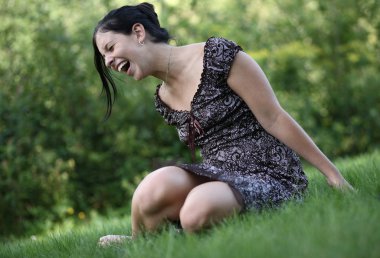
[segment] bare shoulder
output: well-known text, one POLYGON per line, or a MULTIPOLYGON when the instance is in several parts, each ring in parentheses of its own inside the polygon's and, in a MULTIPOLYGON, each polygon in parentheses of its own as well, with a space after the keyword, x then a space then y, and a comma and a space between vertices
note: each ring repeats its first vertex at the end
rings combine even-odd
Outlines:
POLYGON ((232 89, 239 91, 239 87, 240 88, 250 87, 248 88, 256 87, 270 87, 269 83, 266 76, 261 68, 257 62, 253 58, 243 51, 239 51, 236 55, 232 65, 228 79, 228 83, 232 89))
POLYGON ((272 124, 273 119, 281 109, 280 105, 266 76, 257 62, 247 54, 241 51, 239 51, 234 59, 227 82, 231 89, 241 97, 246 103, 262 125, 266 128, 268 125, 272 124))
POLYGON ((190 56, 191 57, 202 55, 204 52, 204 50, 205 42, 201 42, 199 43, 195 43, 182 46, 179 47, 183 52, 186 56, 190 56))

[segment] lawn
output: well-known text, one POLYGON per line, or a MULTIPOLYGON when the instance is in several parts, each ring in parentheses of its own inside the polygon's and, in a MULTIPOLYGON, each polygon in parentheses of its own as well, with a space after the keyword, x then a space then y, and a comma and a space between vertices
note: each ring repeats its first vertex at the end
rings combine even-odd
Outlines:
POLYGON ((136 257, 177 257, 181 258, 190 257, 240 258, 247 257, 292 257, 355 258, 359 257, 368 258, 380 257, 380 152, 376 151, 359 157, 337 160, 336 164, 347 178, 358 191, 348 193, 330 189, 324 181, 323 177, 313 169, 305 168, 310 179, 310 186, 303 203, 292 202, 288 203, 279 209, 266 211, 261 213, 253 212, 227 220, 222 224, 204 233, 195 235, 180 234, 170 227, 162 233, 141 238, 132 243, 106 248, 98 247, 96 243, 99 237, 106 234, 121 234, 129 232, 129 218, 105 218, 92 220, 87 225, 42 236, 38 236, 34 239, 23 239, 0 243, 0 257, 136 257))

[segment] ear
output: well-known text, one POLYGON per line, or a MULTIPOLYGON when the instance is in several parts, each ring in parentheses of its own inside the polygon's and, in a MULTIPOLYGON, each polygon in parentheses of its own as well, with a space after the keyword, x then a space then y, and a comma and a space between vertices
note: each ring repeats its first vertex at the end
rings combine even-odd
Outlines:
POLYGON ((132 33, 136 36, 138 43, 144 43, 146 36, 145 29, 143 25, 139 23, 137 23, 132 26, 132 33))

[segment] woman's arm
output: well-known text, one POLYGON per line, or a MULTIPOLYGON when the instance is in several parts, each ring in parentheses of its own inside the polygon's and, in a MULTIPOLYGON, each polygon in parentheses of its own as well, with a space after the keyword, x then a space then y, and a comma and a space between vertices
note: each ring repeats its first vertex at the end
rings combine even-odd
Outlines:
POLYGON ((298 124, 280 105, 264 73, 256 62, 244 52, 239 52, 236 57, 232 66, 228 80, 229 85, 247 104, 260 123, 266 131, 278 139, 292 149, 318 169, 325 175, 329 185, 340 188, 344 187, 353 188, 343 177, 334 165, 320 150, 312 140, 298 124))

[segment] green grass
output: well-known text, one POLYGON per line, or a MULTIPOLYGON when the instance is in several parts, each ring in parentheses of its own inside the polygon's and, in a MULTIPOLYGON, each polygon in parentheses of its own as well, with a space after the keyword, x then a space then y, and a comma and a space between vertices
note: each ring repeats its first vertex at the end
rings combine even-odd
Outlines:
POLYGON ((132 243, 106 248, 97 247, 96 243, 99 237, 106 234, 121 234, 129 232, 129 218, 97 219, 90 222, 85 226, 74 228, 71 232, 63 231, 44 236, 37 236, 37 240, 16 240, 0 244, 0 257, 136 257, 181 257, 213 257, 217 258, 244 257, 292 257, 318 257, 345 258, 356 257, 370 258, 380 257, 380 151, 354 158, 341 159, 336 162, 344 175, 358 191, 354 193, 346 193, 330 189, 325 182, 322 176, 312 169, 306 169, 310 179, 309 191, 303 203, 291 202, 279 209, 257 213, 253 212, 227 220, 222 224, 207 232, 195 235, 178 234, 171 227, 159 234, 139 239, 132 243))

